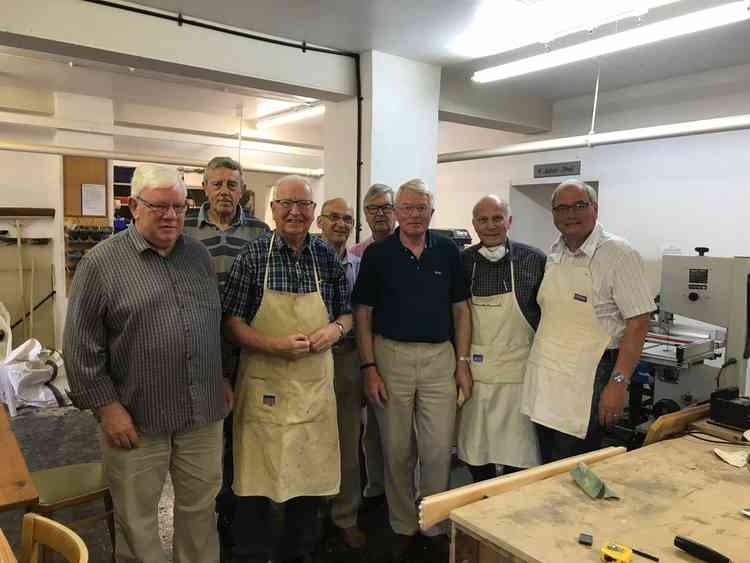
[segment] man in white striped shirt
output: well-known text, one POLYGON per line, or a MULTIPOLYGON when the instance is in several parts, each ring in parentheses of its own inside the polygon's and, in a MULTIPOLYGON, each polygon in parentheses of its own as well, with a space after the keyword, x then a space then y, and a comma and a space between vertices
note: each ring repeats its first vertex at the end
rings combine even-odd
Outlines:
POLYGON ((604 428, 612 425, 623 412, 629 381, 640 355, 649 324, 649 314, 655 307, 646 279, 641 257, 626 240, 607 232, 597 221, 598 209, 596 191, 588 185, 577 180, 567 180, 557 187, 552 198, 553 220, 561 235, 551 248, 544 277, 537 299, 542 311, 542 317, 527 365, 523 396, 522 409, 536 424, 543 464, 597 449, 601 446, 604 428))

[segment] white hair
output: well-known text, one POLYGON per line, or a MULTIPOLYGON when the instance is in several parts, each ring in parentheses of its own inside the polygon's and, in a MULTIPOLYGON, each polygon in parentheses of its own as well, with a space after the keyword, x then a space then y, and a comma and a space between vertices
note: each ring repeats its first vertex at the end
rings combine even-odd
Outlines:
POLYGON ((389 186, 384 184, 378 183, 374 183, 368 190, 364 197, 363 201, 364 205, 368 205, 370 201, 383 194, 388 194, 393 205, 394 201, 394 190, 389 186))
POLYGON ((312 195, 312 189, 310 185, 308 180, 304 177, 299 175, 288 175, 280 178, 273 184, 272 193, 272 200, 276 200, 278 190, 282 184, 294 182, 299 182, 305 185, 312 195))
POLYGON ((505 217, 512 217, 512 211, 510 205, 507 201, 500 197, 494 194, 489 194, 489 195, 482 197, 475 205, 472 211, 472 215, 475 217, 477 213, 477 209, 481 203, 486 200, 490 200, 496 203, 503 210, 505 217))
POLYGON ((592 186, 578 179, 567 179, 558 185, 553 192, 551 198, 551 205, 554 207, 558 193, 564 188, 570 186, 575 187, 586 193, 590 203, 597 203, 597 193, 592 186))
POLYGON ((182 189, 183 193, 187 198, 187 190, 179 173, 175 167, 156 165, 143 165, 136 168, 132 178, 130 197, 139 197, 144 189, 176 186, 182 189))
POLYGON ((400 186, 396 194, 396 205, 400 201, 402 194, 407 191, 428 197, 430 206, 433 209, 433 194, 429 189, 424 181, 418 178, 410 180, 400 186))

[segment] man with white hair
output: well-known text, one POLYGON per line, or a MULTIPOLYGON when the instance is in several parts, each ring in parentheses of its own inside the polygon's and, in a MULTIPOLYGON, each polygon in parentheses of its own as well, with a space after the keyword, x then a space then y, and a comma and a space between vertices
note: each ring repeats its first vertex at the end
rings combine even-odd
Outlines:
POLYGON ((242 348, 237 387, 237 404, 234 415, 234 491, 237 497, 234 531, 233 562, 238 563, 265 563, 269 561, 311 561, 319 536, 318 512, 321 498, 339 493, 340 475, 339 442, 331 347, 348 333, 352 326, 347 279, 337 254, 324 240, 309 235, 315 208, 310 185, 300 176, 286 176, 275 184, 271 208, 276 229, 252 241, 236 258, 226 284, 223 299, 226 334, 242 348), (272 514, 283 503, 283 515, 280 522, 272 514))
POLYGON ((471 332, 471 319, 467 300, 468 294, 458 249, 452 241, 429 231, 429 225, 434 211, 432 194, 422 180, 416 179, 403 184, 397 192, 395 211, 400 227, 382 242, 368 247, 364 254, 352 301, 356 306, 356 328, 366 395, 375 408, 381 432, 385 462, 385 485, 391 526, 396 535, 392 542, 392 556, 402 558, 418 528, 415 498, 414 468, 420 458, 420 492, 425 496, 444 491, 448 485, 458 386, 467 400, 471 395, 471 376, 468 363, 471 332))
POLYGON ((535 330, 539 323, 540 313, 536 298, 544 273, 546 257, 539 249, 508 239, 512 221, 511 209, 507 202, 495 195, 489 195, 480 199, 474 207, 472 222, 481 242, 463 251, 462 257, 471 295, 470 304, 472 319, 471 370, 473 382, 472 397, 462 407, 457 441, 458 457, 468 464, 474 482, 496 477, 496 465, 503 465, 503 475, 539 464, 539 451, 534 426, 528 417, 520 413, 520 400, 526 364, 535 330))
POLYGON ((560 233, 548 256, 544 278, 537 297, 541 310, 541 319, 528 360, 524 383, 522 409, 536 424, 542 459, 546 463, 601 448, 604 428, 611 426, 623 412, 629 381, 640 356, 649 325, 649 313, 656 308, 646 280, 642 259, 626 240, 608 232, 597 222, 598 214, 597 193, 592 187, 578 180, 566 180, 556 188, 552 196, 553 221, 560 233))
POLYGON ((174 486, 174 559, 181 561, 219 562, 219 552, 214 503, 221 481, 222 421, 232 403, 231 387, 222 379, 220 334, 221 304, 211 257, 201 243, 181 234, 186 207, 186 189, 175 169, 159 166, 140 166, 134 173, 129 206, 135 219, 128 229, 95 246, 80 262, 73 281, 64 334, 64 356, 74 404, 80 408, 93 410, 100 423, 103 460, 117 520, 116 559, 120 562, 167 562, 158 532, 157 507, 168 471, 174 486))

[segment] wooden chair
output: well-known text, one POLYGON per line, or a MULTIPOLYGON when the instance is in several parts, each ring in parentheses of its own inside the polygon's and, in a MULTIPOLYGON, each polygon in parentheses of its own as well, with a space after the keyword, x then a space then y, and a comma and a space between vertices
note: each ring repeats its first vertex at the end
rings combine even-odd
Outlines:
POLYGON ((112 499, 106 482, 102 463, 84 463, 57 467, 31 473, 32 479, 38 491, 38 502, 29 508, 29 511, 47 517, 62 509, 89 503, 99 499, 103 499, 105 512, 66 524, 75 529, 88 526, 106 517, 112 546, 112 561, 115 561, 115 530, 112 499))
POLYGON ((40 549, 40 545, 46 547, 62 555, 68 563, 88 563, 89 557, 87 547, 80 537, 69 528, 55 521, 33 513, 27 513, 23 519, 20 563, 37 563, 40 549))

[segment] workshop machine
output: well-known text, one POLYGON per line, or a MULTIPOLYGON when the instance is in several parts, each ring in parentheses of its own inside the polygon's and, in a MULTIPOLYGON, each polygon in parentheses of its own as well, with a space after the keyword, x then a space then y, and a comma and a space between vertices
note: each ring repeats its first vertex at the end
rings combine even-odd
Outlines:
POLYGON ((739 395, 749 395, 748 359, 750 355, 750 257, 707 257, 708 248, 698 247, 699 256, 663 255, 658 315, 652 319, 639 364, 631 386, 629 405, 631 428, 646 419, 642 411, 644 406, 654 418, 709 399, 716 388, 739 387, 739 395))

